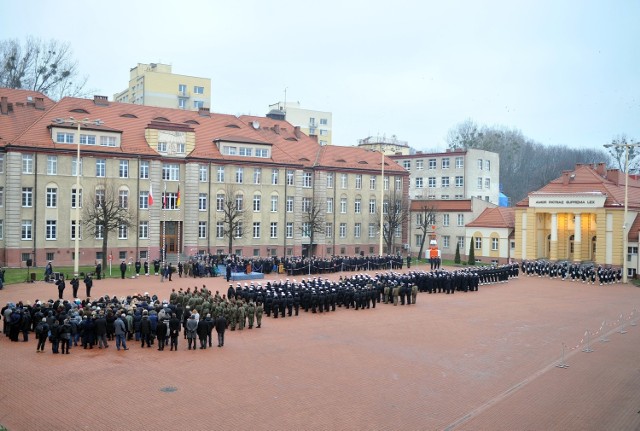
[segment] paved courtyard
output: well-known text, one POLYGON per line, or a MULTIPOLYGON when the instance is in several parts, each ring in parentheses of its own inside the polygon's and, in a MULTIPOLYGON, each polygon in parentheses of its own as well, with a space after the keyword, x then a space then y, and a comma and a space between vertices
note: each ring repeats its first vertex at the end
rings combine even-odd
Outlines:
MULTIPOLYGON (((40 429, 59 430, 398 430, 640 430, 640 324, 633 326, 640 317, 640 289, 628 285, 596 286, 545 279, 524 277, 506 283, 480 287, 479 292, 429 295, 421 292, 415 306, 380 305, 368 310, 338 309, 333 313, 315 314, 301 312, 301 316, 275 320, 265 317, 261 329, 227 332, 224 348, 189 351, 181 335, 179 352, 144 349, 132 342, 129 351, 72 349, 70 355, 51 355, 49 343, 45 354, 35 354, 36 343, 11 343, 5 336, 0 338, 0 422, 11 431, 40 429), (567 368, 557 368, 565 342, 567 368), (593 352, 585 353, 588 331, 593 352)), ((136 279, 95 281, 93 295, 124 295, 148 291, 168 300, 171 288, 202 286, 226 292, 227 284, 222 278, 182 279, 161 283, 156 276, 136 279)), ((54 298, 58 294, 54 284, 39 283, 8 286, 0 292, 0 302, 54 298)))

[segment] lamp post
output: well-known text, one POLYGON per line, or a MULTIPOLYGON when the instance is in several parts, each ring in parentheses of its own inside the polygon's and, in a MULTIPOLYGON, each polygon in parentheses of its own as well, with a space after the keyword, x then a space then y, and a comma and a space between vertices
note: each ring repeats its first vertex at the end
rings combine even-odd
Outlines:
POLYGON ((55 118, 53 122, 58 125, 68 124, 77 126, 74 138, 76 142, 76 180, 75 195, 76 199, 75 204, 75 209, 74 262, 74 275, 76 278, 79 274, 79 248, 80 226, 80 204, 79 200, 80 196, 80 134, 81 126, 99 126, 103 124, 102 120, 77 119, 70 117, 66 119, 62 118, 55 118))
POLYGON ((628 266, 627 262, 628 246, 627 220, 628 210, 628 193, 629 171, 629 152, 631 147, 640 147, 640 142, 629 142, 623 141, 622 143, 614 144, 605 144, 604 148, 624 148, 625 152, 625 185, 624 210, 622 231, 623 237, 623 254, 622 252, 623 268, 622 281, 626 284, 628 280, 628 266))
POLYGON ((384 208, 384 165, 385 161, 384 150, 381 143, 380 153, 381 151, 381 185, 380 190, 381 188, 380 197, 380 228, 379 251, 379 255, 382 256, 383 254, 383 248, 384 226, 383 212, 384 208))

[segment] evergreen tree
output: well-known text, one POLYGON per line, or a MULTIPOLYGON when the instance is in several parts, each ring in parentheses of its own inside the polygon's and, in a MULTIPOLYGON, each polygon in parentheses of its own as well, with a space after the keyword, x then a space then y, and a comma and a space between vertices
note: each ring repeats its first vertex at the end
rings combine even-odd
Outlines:
POLYGON ((456 264, 460 264, 461 262, 460 250, 459 243, 458 243, 456 247, 455 255, 454 259, 454 263, 456 264))
POLYGON ((468 264, 471 265, 475 265, 474 245, 473 243, 474 239, 473 236, 470 241, 470 247, 468 257, 468 264))

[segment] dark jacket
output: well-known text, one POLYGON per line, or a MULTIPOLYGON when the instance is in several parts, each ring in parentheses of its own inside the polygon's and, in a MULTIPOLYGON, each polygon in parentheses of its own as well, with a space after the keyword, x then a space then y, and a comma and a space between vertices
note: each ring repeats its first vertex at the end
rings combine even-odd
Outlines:
POLYGON ((94 322, 94 327, 95 335, 98 336, 106 335, 107 331, 107 323, 106 319, 103 315, 102 317, 98 317, 94 322))
POLYGON ((226 318, 222 315, 215 320, 215 328, 218 333, 221 333, 225 331, 227 324, 226 318))
POLYGON ((143 335, 151 334, 151 323, 148 318, 149 317, 145 315, 140 322, 140 333, 143 335))

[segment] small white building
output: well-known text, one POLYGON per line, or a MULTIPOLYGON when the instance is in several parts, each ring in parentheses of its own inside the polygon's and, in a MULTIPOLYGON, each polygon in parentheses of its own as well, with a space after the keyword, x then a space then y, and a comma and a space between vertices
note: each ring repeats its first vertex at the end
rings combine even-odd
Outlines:
POLYGON ((464 250, 460 250, 461 255, 468 256, 470 244, 473 243, 475 260, 480 262, 487 263, 508 263, 513 256, 515 247, 515 212, 514 208, 502 207, 486 208, 476 219, 465 226, 465 242, 466 246, 464 250))

